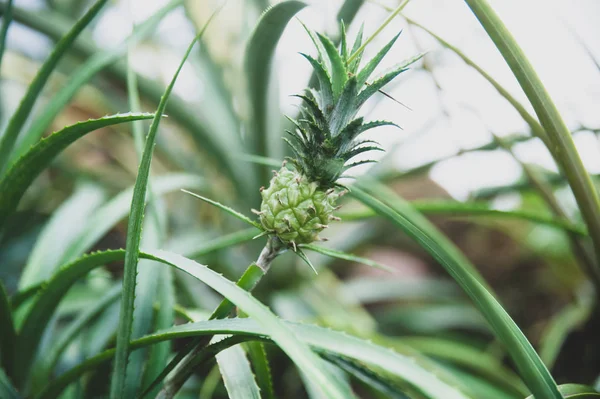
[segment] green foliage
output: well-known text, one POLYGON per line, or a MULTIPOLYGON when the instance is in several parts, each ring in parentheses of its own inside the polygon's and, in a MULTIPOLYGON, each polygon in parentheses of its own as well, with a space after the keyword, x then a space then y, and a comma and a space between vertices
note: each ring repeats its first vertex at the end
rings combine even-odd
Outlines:
MULTIPOLYGON (((298 96, 304 101, 300 117, 296 120, 292 120, 295 129, 287 132, 291 139, 285 139, 294 153, 294 157, 290 159, 299 172, 307 177, 310 182, 317 182, 322 189, 326 190, 335 186, 337 181, 345 171, 355 166, 372 161, 360 161, 347 164, 352 158, 367 151, 382 150, 376 143, 370 140, 356 140, 359 135, 372 128, 387 125, 395 125, 391 122, 381 121, 363 123, 363 117, 355 118, 362 105, 374 94, 401 73, 406 71, 410 65, 419 60, 421 56, 413 57, 368 85, 367 80, 397 39, 397 35, 379 53, 357 73, 358 63, 352 63, 349 57, 345 35, 342 40, 344 46, 338 51, 328 38, 307 30, 318 50, 319 58, 315 59, 308 55, 302 54, 310 63, 319 82, 319 90, 308 90, 305 95, 298 96)), ((359 33, 354 46, 359 47, 362 40, 359 33)), ((356 54, 360 54, 363 50, 357 47, 356 54)))
POLYGON ((495 298, 491 290, 483 280, 472 264, 462 255, 458 249, 432 226, 426 219, 416 212, 406 203, 387 189, 374 183, 359 182, 351 194, 381 215, 387 218, 414 239, 436 259, 459 284, 470 297, 485 317, 494 331, 498 339, 502 342, 513 359, 524 380, 533 393, 539 397, 560 398, 555 382, 547 369, 525 336, 495 298))
MULTIPOLYGON (((375 27, 352 21, 380 3, 363 7, 363 0, 344 0, 335 22, 325 19, 328 34, 316 32, 295 17, 307 4, 291 0, 270 7, 262 0, 222 5, 218 14, 208 2, 189 2, 176 17, 178 37, 193 38, 168 84, 161 79, 178 47, 160 21, 185 2, 173 0, 141 22, 117 46, 94 40, 119 8, 104 0, 90 1, 87 10, 72 0, 46 2, 43 12, 9 0, 1 3, 0 58, 3 79, 17 86, 26 82, 21 100, 3 85, 2 118, 0 145, 0 398, 115 398, 274 398, 278 397, 440 399, 596 398, 597 313, 598 267, 590 248, 600 248, 598 195, 558 111, 514 38, 485 0, 466 0, 517 78, 536 114, 460 49, 408 17, 406 23, 421 28, 490 83, 548 148, 562 174, 541 171, 517 160, 534 192, 521 195, 521 205, 509 210, 496 209, 494 196, 513 187, 503 185, 481 200, 456 201, 429 196, 433 184, 424 174, 441 162, 468 152, 501 150, 514 157, 513 146, 532 137, 522 133, 451 154, 403 172, 390 167, 397 159, 394 151, 355 181, 339 181, 351 167, 372 162, 365 155, 385 148, 366 136, 378 127, 398 127, 394 122, 370 118, 378 100, 395 100, 388 85, 423 56, 419 55, 379 72, 384 61, 396 58, 397 33, 378 45, 376 39, 410 2, 403 0, 375 27), (278 71, 279 41, 303 25, 317 52, 298 46, 294 61, 309 67, 312 75, 300 97, 299 111, 286 120, 281 114, 281 79, 297 80, 289 71, 278 71), (11 42, 15 22, 48 37, 48 56, 41 61, 11 42), (570 208, 551 183, 562 178, 578 202, 570 208), (581 383, 557 385, 555 381, 573 381, 573 366, 581 383), (260 191, 273 167, 281 168, 260 191), (439 275, 434 268, 440 264, 448 274, 439 275)), ((433 59, 426 58, 415 75, 433 75, 433 59)), ((581 125, 580 131, 597 133, 600 129, 581 125)))
POLYGON ((220 369, 223 380, 229 396, 232 399, 261 399, 260 390, 256 382, 249 363, 246 354, 241 345, 235 345, 217 354, 216 359, 220 369))
POLYGON ((53 134, 42 140, 33 147, 8 170, 0 182, 0 190, 3 194, 0 198, 0 227, 16 208, 21 198, 34 179, 46 168, 59 153, 72 143, 86 134, 101 128, 130 121, 153 118, 154 114, 142 113, 144 114, 120 114, 79 123, 65 128, 53 134))
POLYGON ((280 3, 269 8, 264 12, 248 40, 245 53, 244 66, 247 77, 249 104, 251 109, 250 124, 249 128, 252 133, 256 154, 264 156, 272 156, 279 158, 283 156, 281 146, 277 146, 280 141, 281 135, 278 124, 272 120, 278 120, 279 116, 269 114, 277 111, 278 98, 274 89, 274 82, 272 78, 273 60, 277 43, 288 23, 294 16, 298 12, 307 5, 302 2, 293 0, 280 3))
MULTIPOLYGON (((28 90, 21 102, 18 108, 12 116, 0 140, 0 175, 1 177, 6 167, 12 149, 22 128, 31 112, 35 102, 58 63, 67 52, 78 36, 99 12, 108 0, 98 0, 90 9, 57 44, 51 55, 47 58, 44 64, 30 85, 28 90)), ((12 8, 12 1, 8 6, 10 11, 12 8)))
MULTIPOLYGON (((547 135, 547 147, 564 173, 568 181, 579 206, 583 219, 587 226, 595 248, 596 258, 600 260, 600 197, 586 169, 576 148, 571 134, 556 107, 537 74, 522 50, 501 20, 485 0, 465 0, 474 13, 508 64, 534 109, 547 135)), ((591 272, 598 276, 600 272, 598 263, 591 272)))
POLYGON ((121 302, 120 318, 115 359, 115 364, 113 370, 113 378, 111 382, 111 398, 120 398, 124 395, 126 371, 129 352, 129 343, 132 331, 134 301, 138 259, 145 205, 146 194, 155 140, 162 115, 166 107, 167 101, 179 74, 193 47, 206 30, 207 24, 194 39, 190 44, 171 81, 162 97, 155 114, 147 136, 134 188, 129 219, 126 248, 126 255, 124 267, 123 292, 121 302))

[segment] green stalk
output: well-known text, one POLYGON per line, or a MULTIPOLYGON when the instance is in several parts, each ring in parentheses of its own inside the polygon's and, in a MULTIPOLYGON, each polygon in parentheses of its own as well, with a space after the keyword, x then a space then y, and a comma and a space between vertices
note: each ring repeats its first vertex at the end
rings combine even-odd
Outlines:
MULTIPOLYGON (((549 144, 548 148, 565 175, 570 185, 594 245, 597 261, 600 259, 600 199, 589 175, 577 151, 571 135, 553 102, 535 71, 522 50, 499 17, 485 0, 465 0, 488 34, 508 64, 531 103, 547 135, 549 144)), ((594 267, 598 268, 598 262, 594 267)))

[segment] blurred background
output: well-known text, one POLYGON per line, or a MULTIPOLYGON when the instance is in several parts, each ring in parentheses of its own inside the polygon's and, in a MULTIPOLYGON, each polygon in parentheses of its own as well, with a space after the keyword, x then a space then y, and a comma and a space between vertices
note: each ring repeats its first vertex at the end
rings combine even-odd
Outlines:
MULTIPOLYGON (((579 223, 577 205, 547 150, 512 105, 481 74, 465 62, 465 56, 490 75, 531 113, 535 114, 506 64, 466 5, 462 1, 414 0, 377 36, 362 59, 368 59, 399 31, 403 33, 381 65, 386 69, 422 51, 426 57, 366 104, 361 112, 367 120, 385 119, 397 123, 402 129, 382 127, 365 134, 383 145, 387 152, 373 154, 381 163, 355 168, 352 173, 378 175, 406 199, 432 204, 431 200, 476 201, 494 209, 528 211, 549 215, 550 211, 524 174, 524 166, 533 169, 550 184, 567 215, 579 223), (427 32, 423 26, 460 51, 459 55, 427 32)), ((204 254, 203 245, 220 236, 240 230, 240 224, 177 191, 184 184, 250 215, 264 177, 244 178, 263 167, 252 155, 252 136, 247 127, 252 107, 243 65, 246 43, 263 9, 277 1, 261 0, 229 0, 210 26, 175 85, 173 98, 160 128, 153 167, 154 177, 177 175, 183 183, 164 189, 158 204, 165 228, 157 246, 188 254, 235 279, 261 248, 258 242, 204 254), (184 180, 196 175, 200 182, 184 180)), ((283 256, 256 294, 284 318, 310 320, 360 335, 383 333, 390 345, 408 344, 455 371, 476 369, 469 359, 473 349, 483 359, 504 362, 504 354, 481 317, 442 269, 412 242, 385 223, 373 220, 340 223, 330 229, 331 246, 369 257, 394 268, 393 277, 367 267, 311 256, 320 271, 317 277, 292 256, 283 256), (454 356, 448 347, 465 349, 454 356)), ((572 253, 566 233, 551 226, 521 220, 442 213, 432 219, 466 253, 498 293, 503 304, 553 368, 558 382, 592 382, 600 372, 598 352, 583 346, 581 337, 594 337, 600 323, 589 321, 591 292, 572 253)), ((153 111, 191 39, 222 2, 215 0, 191 0, 169 13, 147 37, 123 50, 123 45, 136 27, 168 3, 161 0, 111 0, 58 68, 32 115, 52 105, 63 89, 83 71, 121 49, 121 54, 92 76, 44 130, 44 135, 81 120, 129 110, 124 67, 126 60, 139 78, 143 110, 153 111)), ((35 257, 58 263, 68 248, 118 195, 134 183, 138 161, 130 127, 121 125, 91 134, 71 145, 35 182, 20 205, 20 213, 0 244, 0 277, 14 293, 22 268, 35 257)), ((571 131, 585 165, 593 176, 600 174, 600 1, 507 0, 490 2, 514 34, 546 86, 571 131)), ((393 0, 306 1, 309 5, 289 22, 277 47, 269 87, 269 130, 282 133, 288 127, 283 115, 296 116, 299 103, 293 94, 301 93, 310 81, 311 68, 299 52, 315 55, 315 50, 301 23, 339 40, 339 15, 344 16, 350 37, 354 37, 363 23, 366 36, 370 36, 400 3, 393 0)), ((58 39, 89 6, 89 0, 17 0, 1 69, 0 124, 3 130, 35 73, 58 39)), ((70 292, 55 328, 99 297, 120 275, 121 265, 113 265, 93 273, 70 292)), ((179 303, 190 308, 209 309, 219 300, 215 293, 179 274, 175 279, 179 303)), ((86 250, 125 247, 126 210, 86 250)), ((282 390, 294 398, 301 386, 285 375, 282 390)), ((63 360, 64 368, 84 356, 76 344, 63 360)), ((283 143, 274 135, 272 154, 283 153, 283 143)), ((494 387, 504 383, 481 371, 494 387)), ((117 322, 106 315, 104 325, 117 322)), ((287 367, 277 372, 292 373, 287 367)))

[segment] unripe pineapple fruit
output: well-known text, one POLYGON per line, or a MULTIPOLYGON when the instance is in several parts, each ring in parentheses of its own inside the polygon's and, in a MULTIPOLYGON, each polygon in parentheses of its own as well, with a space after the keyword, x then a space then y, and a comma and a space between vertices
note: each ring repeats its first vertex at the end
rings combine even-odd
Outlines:
POLYGON ((290 119, 294 126, 293 130, 287 131, 289 138, 284 138, 289 145, 294 155, 290 160, 294 170, 289 170, 284 166, 272 179, 268 188, 262 190, 262 200, 260 215, 261 224, 267 234, 277 237, 283 243, 296 249, 296 244, 308 244, 318 239, 318 234, 333 220, 338 219, 332 215, 341 186, 337 181, 347 169, 373 160, 352 161, 355 156, 374 150, 382 150, 374 141, 357 139, 363 132, 376 127, 396 124, 385 121, 364 122, 362 117, 355 117, 361 106, 384 86, 407 69, 409 65, 421 57, 415 57, 397 66, 369 83, 370 76, 394 43, 398 36, 394 38, 360 69, 362 51, 362 28, 352 47, 348 47, 343 24, 340 50, 327 37, 308 31, 318 50, 318 59, 302 53, 313 68, 318 81, 319 89, 309 89, 305 94, 299 96, 303 101, 300 116, 297 120, 290 119))
POLYGON ((328 225, 329 221, 337 218, 332 214, 335 208, 335 203, 339 195, 334 189, 324 190, 320 189, 317 183, 309 181, 306 177, 294 171, 287 169, 284 165, 271 180, 268 188, 261 191, 262 199, 260 214, 260 219, 265 230, 275 235, 282 241, 293 245, 310 243, 319 239, 318 234, 328 225))

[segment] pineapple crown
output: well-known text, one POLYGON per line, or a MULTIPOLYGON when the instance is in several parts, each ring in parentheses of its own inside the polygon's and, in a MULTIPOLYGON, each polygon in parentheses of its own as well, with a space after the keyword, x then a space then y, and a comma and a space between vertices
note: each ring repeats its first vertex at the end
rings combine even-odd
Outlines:
POLYGON ((321 188, 328 188, 338 186, 336 182, 346 170, 358 165, 375 161, 367 160, 347 163, 357 155, 372 150, 383 151, 376 141, 370 140, 357 140, 358 136, 369 129, 386 125, 398 126, 390 121, 373 121, 365 124, 362 117, 355 118, 359 109, 369 98, 420 58, 422 54, 403 62, 369 83, 367 81, 378 65, 399 37, 400 32, 389 42, 359 71, 364 46, 362 44, 363 31, 362 26, 350 51, 347 44, 345 28, 342 22, 342 38, 339 52, 329 38, 306 29, 318 51, 318 60, 306 54, 300 53, 312 66, 318 79, 319 89, 308 89, 304 95, 297 95, 304 101, 298 120, 290 119, 295 126, 295 130, 287 131, 290 137, 283 138, 290 146, 295 156, 290 159, 296 168, 310 180, 318 183, 321 188))

